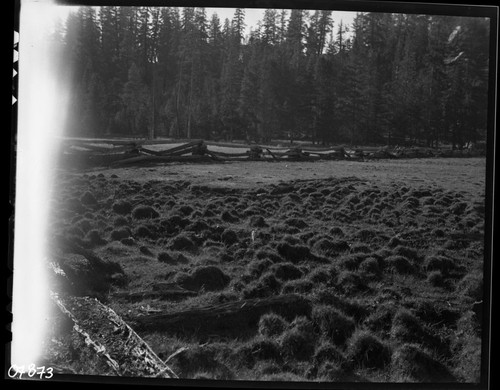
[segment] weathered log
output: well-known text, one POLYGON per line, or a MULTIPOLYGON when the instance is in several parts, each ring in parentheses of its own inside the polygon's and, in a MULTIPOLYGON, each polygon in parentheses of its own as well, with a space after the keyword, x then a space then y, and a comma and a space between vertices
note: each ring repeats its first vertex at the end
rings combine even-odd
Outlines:
POLYGON ((103 358, 116 375, 122 376, 143 377, 178 378, 176 374, 171 370, 137 334, 134 330, 123 321, 114 311, 97 300, 87 297, 79 297, 65 296, 51 293, 51 298, 63 313, 67 315, 73 322, 73 329, 85 338, 86 344, 94 350, 97 355, 103 358))
POLYGON ((175 147, 165 150, 161 151, 161 155, 171 155, 172 153, 181 151, 195 147, 200 145, 204 143, 203 142, 202 140, 197 140, 192 142, 191 142, 175 147))
POLYGON ((230 157, 228 158, 235 157, 246 157, 250 154, 248 152, 240 153, 228 153, 216 151, 210 151, 210 153, 219 157, 230 157))
POLYGON ((126 159, 113 162, 111 165, 127 165, 138 164, 157 163, 180 162, 212 162, 213 160, 209 156, 199 155, 177 156, 163 156, 165 155, 157 156, 150 156, 143 155, 139 156, 126 159))
POLYGON ((141 154, 153 155, 154 156, 159 156, 161 155, 161 151, 156 151, 146 148, 142 147, 141 146, 139 150, 141 154))
POLYGON ((169 283, 165 283, 164 287, 160 282, 156 285, 152 285, 152 290, 137 291, 133 292, 125 291, 121 291, 112 293, 112 297, 123 299, 130 301, 136 301, 146 299, 151 299, 174 300, 195 296, 197 295, 197 292, 185 289, 180 286, 169 283))
POLYGON ((286 319, 291 320, 297 316, 310 316, 311 310, 311 304, 307 299, 295 294, 287 294, 259 299, 249 299, 229 302, 223 304, 187 309, 175 312, 159 314, 154 314, 136 317, 131 320, 138 331, 167 331, 173 333, 192 333, 201 334, 240 333, 250 328, 254 328, 263 314, 271 312, 282 315, 286 319))

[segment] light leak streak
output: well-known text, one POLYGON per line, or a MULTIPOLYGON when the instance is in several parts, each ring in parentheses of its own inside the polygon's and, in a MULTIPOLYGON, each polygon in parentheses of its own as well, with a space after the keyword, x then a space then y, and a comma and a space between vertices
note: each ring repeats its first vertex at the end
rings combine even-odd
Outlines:
POLYGON ((18 122, 16 151, 17 155, 14 208, 14 228, 12 308, 13 320, 12 325, 11 364, 22 365, 38 364, 48 320, 49 287, 47 280, 47 230, 50 207, 50 195, 56 152, 58 148, 56 137, 61 136, 65 118, 65 91, 58 82, 56 63, 64 63, 55 59, 56 55, 50 43, 49 35, 56 20, 61 15, 61 7, 49 1, 34 1, 28 0, 21 3, 19 35, 19 69, 18 122))

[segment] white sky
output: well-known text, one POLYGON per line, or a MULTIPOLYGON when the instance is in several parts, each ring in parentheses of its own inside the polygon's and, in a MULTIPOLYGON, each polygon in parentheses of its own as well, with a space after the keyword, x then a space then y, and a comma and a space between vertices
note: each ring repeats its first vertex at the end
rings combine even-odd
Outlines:
MULTIPOLYGON (((259 20, 262 20, 263 15, 265 10, 263 9, 245 8, 245 21, 247 28, 247 33, 249 33, 251 27, 256 27, 259 20)), ((343 25, 351 25, 356 15, 356 12, 340 11, 332 11, 332 18, 334 22, 334 28, 335 32, 342 19, 343 25)), ((210 18, 214 11, 218 15, 222 23, 227 17, 230 21, 233 18, 235 10, 234 8, 206 8, 207 14, 210 18)), ((288 15, 291 14, 289 10, 288 15)))
MULTIPOLYGON (((52 18, 54 21, 58 18, 64 21, 68 14, 71 10, 75 10, 79 7, 73 6, 69 6, 51 5, 45 12, 47 20, 52 18)), ((246 33, 248 34, 251 28, 255 29, 258 21, 262 19, 265 9, 249 8, 245 8, 245 15, 246 33)), ((333 11, 332 16, 334 23, 334 32, 342 19, 343 25, 351 25, 356 15, 356 12, 344 11, 333 11)), ((227 17, 231 21, 235 12, 235 8, 220 8, 206 7, 207 17, 210 19, 213 13, 217 13, 222 24, 227 17)), ((28 0, 32 2, 36 0, 28 0)))

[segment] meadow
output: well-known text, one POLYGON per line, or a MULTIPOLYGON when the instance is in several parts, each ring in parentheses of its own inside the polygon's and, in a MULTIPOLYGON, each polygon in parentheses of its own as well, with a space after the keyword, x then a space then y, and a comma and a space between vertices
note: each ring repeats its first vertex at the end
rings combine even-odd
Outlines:
MULTIPOLYGON (((370 161, 264 162, 235 162, 204 164, 174 164, 58 171, 52 199, 50 231, 61 268, 74 280, 74 294, 95 296, 122 317, 181 378, 260 381, 371 382, 478 382, 480 373, 485 219, 485 158, 426 158, 370 161), (57 249, 59 240, 70 241, 119 266, 121 272, 104 279, 95 276, 85 257, 57 249)), ((69 327, 54 329, 46 348, 48 361, 80 375, 113 375, 97 356, 84 351, 84 343, 69 327)))

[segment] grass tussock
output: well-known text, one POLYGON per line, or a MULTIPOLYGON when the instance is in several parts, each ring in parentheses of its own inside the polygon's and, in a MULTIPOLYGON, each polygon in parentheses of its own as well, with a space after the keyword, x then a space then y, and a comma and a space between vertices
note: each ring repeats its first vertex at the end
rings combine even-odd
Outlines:
POLYGON ((354 332, 355 326, 354 320, 334 308, 324 305, 313 307, 312 316, 312 320, 315 327, 320 333, 322 335, 336 345, 342 345, 351 335, 354 332))
POLYGON ((201 266, 194 269, 189 273, 178 273, 175 278, 176 283, 189 290, 198 291, 202 289, 205 291, 216 291, 224 289, 230 283, 230 277, 217 266, 201 266))
MULTIPOLYGON (((85 258, 63 253, 65 271, 75 280, 73 292, 105 299, 118 314, 133 319, 147 314, 144 310, 167 312, 226 305, 227 313, 192 326, 186 322, 173 340, 163 332, 144 335, 154 350, 161 350, 163 360, 183 346, 189 347, 167 363, 182 378, 209 380, 240 379, 244 380, 354 382, 434 382, 445 381, 478 382, 480 366, 483 281, 482 274, 484 206, 477 208, 484 194, 476 194, 476 202, 465 192, 445 190, 438 186, 362 181, 353 178, 301 180, 256 188, 234 187, 238 179, 232 176, 229 188, 185 180, 124 180, 125 174, 110 180, 102 175, 73 173, 57 196, 63 201, 50 224, 57 234, 107 260, 116 260, 125 270, 100 279, 85 258), (136 293, 150 289, 171 288, 176 284, 192 292, 175 298, 114 301, 114 289, 136 293), (268 304, 274 296, 294 304, 268 304)), ((84 353, 64 358, 73 369, 84 371, 84 353)), ((91 362, 92 367, 101 376, 106 370, 91 362)), ((297 172, 304 168, 297 163, 297 172)))
POLYGON ((354 333, 348 341, 347 354, 347 358, 352 366, 360 368, 379 369, 383 369, 390 363, 391 357, 391 349, 388 344, 384 342, 379 338, 368 331, 364 330, 361 330, 354 333))
POLYGON ((287 321, 281 316, 277 314, 273 313, 268 313, 261 316, 258 326, 258 333, 265 337, 277 337, 281 335, 285 330, 288 326, 287 321))
POLYGON ((159 212, 152 207, 147 205, 137 205, 132 211, 132 217, 139 220, 142 219, 150 219, 159 217, 159 212))
POLYGON ((391 361, 392 376, 395 381, 402 382, 419 382, 423 383, 434 382, 455 382, 455 378, 446 366, 416 344, 404 343, 394 351, 391 361))

